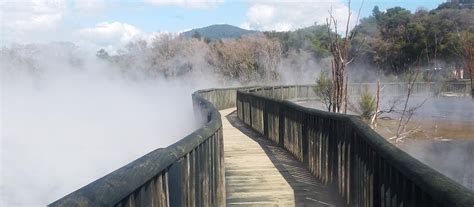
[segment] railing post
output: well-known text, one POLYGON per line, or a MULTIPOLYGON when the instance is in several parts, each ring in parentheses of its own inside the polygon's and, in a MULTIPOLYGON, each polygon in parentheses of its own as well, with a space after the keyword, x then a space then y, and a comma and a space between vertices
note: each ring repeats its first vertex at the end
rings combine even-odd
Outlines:
POLYGON ((307 120, 307 116, 305 113, 301 113, 302 123, 302 151, 303 163, 307 168, 309 162, 308 151, 308 145, 309 147, 308 140, 309 142, 307 134, 308 133, 307 120))
MULTIPOLYGON (((382 179, 380 176, 381 169, 380 166, 380 162, 381 162, 378 154, 376 153, 374 153, 374 157, 373 176, 373 194, 374 192, 373 198, 373 202, 374 206, 376 206, 380 205, 381 201, 381 197, 380 192, 381 186, 380 179, 382 179)), ((402 189, 406 192, 408 190, 406 189, 402 189)))
POLYGON ((174 163, 169 169, 168 177, 169 185, 169 200, 170 206, 182 206, 182 200, 181 202, 182 192, 181 192, 183 185, 182 187, 181 178, 181 165, 182 159, 180 159, 180 160, 174 163))
POLYGON ((239 94, 241 95, 238 97, 240 97, 241 107, 241 119, 244 123, 245 121, 245 99, 243 94, 239 94))
POLYGON ((280 105, 279 108, 279 140, 278 142, 279 146, 283 147, 284 149, 284 140, 285 134, 284 136, 285 130, 285 113, 283 105, 280 105))
POLYGON ((264 136, 265 138, 269 138, 268 127, 268 116, 267 101, 265 100, 263 100, 263 105, 262 103, 263 109, 262 108, 263 112, 263 124, 264 136))
POLYGON ((253 127, 252 110, 253 104, 253 100, 255 99, 249 98, 248 101, 249 105, 248 103, 249 107, 249 125, 252 129, 253 127))

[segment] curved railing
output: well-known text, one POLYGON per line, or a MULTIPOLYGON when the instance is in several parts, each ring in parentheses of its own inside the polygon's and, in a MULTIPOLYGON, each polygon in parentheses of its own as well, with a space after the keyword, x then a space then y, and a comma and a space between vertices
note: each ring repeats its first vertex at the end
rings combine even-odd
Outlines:
POLYGON ((158 149, 103 177, 64 197, 50 204, 49 206, 225 206, 224 160, 223 151, 221 116, 217 110, 235 106, 237 88, 228 88, 226 89, 213 89, 197 91, 192 96, 196 118, 202 123, 202 127, 179 141, 165 148, 158 149))
POLYGON ((311 86, 280 86, 276 87, 262 87, 237 92, 237 116, 248 125, 285 149, 306 166, 309 171, 324 183, 335 187, 349 206, 357 206, 463 206, 470 207, 474 206, 474 196, 473 192, 415 159, 388 142, 358 118, 354 116, 333 113, 307 108, 281 99, 295 99, 308 97, 312 93, 311 86))
POLYGON ((311 172, 327 184, 337 184, 340 193, 350 205, 378 206, 383 202, 389 206, 402 203, 406 206, 451 206, 465 206, 474 203, 472 193, 456 183, 409 156, 388 143, 366 125, 353 117, 305 108, 280 99, 308 98, 314 96, 310 85, 303 86, 251 87, 200 90, 192 94, 192 98, 196 117, 202 124, 201 128, 170 146, 156 150, 52 203, 48 206, 225 206, 225 195, 222 126, 218 110, 237 106, 239 117, 255 129, 285 148, 306 165, 311 172))

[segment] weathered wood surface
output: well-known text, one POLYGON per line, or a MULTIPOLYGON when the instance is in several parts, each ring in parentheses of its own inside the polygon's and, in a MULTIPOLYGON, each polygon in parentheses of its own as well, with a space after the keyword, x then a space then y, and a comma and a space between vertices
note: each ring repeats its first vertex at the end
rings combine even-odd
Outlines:
POLYGON ((307 171, 305 167, 292 156, 282 148, 277 146, 269 140, 262 137, 238 119, 234 108, 221 111, 224 137, 224 149, 226 193, 227 206, 343 206, 343 202, 339 198, 337 191, 331 189, 325 186, 307 171))
POLYGON ((300 86, 292 87, 284 86, 280 87, 266 87, 237 91, 237 115, 246 125, 262 134, 265 139, 271 140, 293 155, 316 177, 325 184, 337 187, 339 195, 344 198, 348 206, 376 207, 381 206, 411 206, 415 207, 454 206, 474 207, 474 193, 465 187, 417 160, 390 143, 378 134, 359 118, 354 116, 328 112, 304 107, 286 100, 281 100, 278 94, 288 94, 285 98, 301 97, 300 86), (268 97, 264 94, 274 94, 268 97))

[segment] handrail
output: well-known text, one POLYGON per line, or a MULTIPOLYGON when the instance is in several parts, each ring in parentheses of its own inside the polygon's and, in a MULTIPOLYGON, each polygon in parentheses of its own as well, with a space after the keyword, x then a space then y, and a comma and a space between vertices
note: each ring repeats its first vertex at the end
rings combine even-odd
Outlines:
MULTIPOLYGON (((144 205, 163 206, 225 206, 225 193, 222 130, 221 118, 218 110, 237 106, 239 118, 259 131, 267 137, 280 144, 296 156, 298 148, 293 147, 290 151, 289 144, 285 145, 285 137, 278 134, 289 133, 284 127, 280 130, 272 127, 278 126, 278 117, 283 117, 281 127, 285 124, 284 119, 291 120, 288 114, 279 114, 280 110, 297 113, 309 114, 324 119, 347 122, 351 122, 350 126, 359 131, 364 131, 367 126, 355 119, 348 116, 309 109, 278 99, 305 98, 314 96, 310 85, 293 85, 291 86, 270 86, 262 87, 258 86, 200 90, 192 94, 195 114, 202 124, 201 128, 168 147, 155 150, 117 170, 75 191, 52 203, 48 206, 140 206, 144 205), (257 102, 261 101, 274 104, 255 107, 254 102, 250 103, 250 98, 257 102), (238 92, 238 90, 252 91, 261 95, 238 92), (257 123, 260 118, 262 123, 257 123), (262 113, 266 115, 264 119, 262 113)), ((437 176, 432 179, 439 183, 435 187, 435 192, 428 191, 430 196, 437 195, 439 199, 452 195, 452 181, 442 176, 437 176), (437 187, 447 183, 447 191, 437 191, 437 187), (439 196, 437 192, 446 193, 439 196)), ((411 169, 401 168, 405 175, 419 176, 421 172, 415 172, 411 169)), ((433 173, 433 170, 420 163, 415 160, 415 165, 426 172, 433 173)), ((309 159, 305 153, 301 158, 315 174, 316 167, 309 165, 309 159)), ((404 153, 402 160, 395 159, 386 163, 407 163, 403 159, 413 159, 404 153)), ((367 145, 379 146, 380 136, 373 141, 367 140, 367 145)), ((428 178, 420 178, 421 181, 413 181, 424 188, 428 178)), ((465 196, 466 192, 461 190, 460 198, 471 199, 472 193, 465 196)), ((325 182, 329 181, 321 173, 316 175, 325 182)), ((344 194, 349 199, 353 199, 353 192, 344 194)), ((305 137, 314 132, 305 131, 305 137)), ((398 150, 387 147, 387 151, 398 150)), ((375 150, 381 154, 386 152, 375 150)), ((306 121, 308 115, 303 115, 306 121)), ((346 183, 351 185, 353 180, 346 183)), ((459 186, 453 185, 457 190, 459 186)), ((373 136, 369 135, 360 134, 364 136, 373 136)), ((295 137, 301 136, 296 133, 295 137)), ((308 123, 304 122, 306 128, 308 123)), ((460 199, 460 203, 465 202, 460 199)))
POLYGON ((224 164, 223 159, 222 125, 220 115, 217 109, 235 107, 236 91, 242 88, 211 89, 196 91, 192 96, 196 118, 200 120, 203 126, 177 142, 165 148, 158 149, 73 192, 48 205, 50 206, 139 206, 143 205, 152 206, 225 206, 224 164))
POLYGON ((283 99, 298 98, 309 94, 310 86, 258 87, 251 90, 242 90, 237 92, 237 111, 238 117, 255 130, 287 150, 298 160, 306 165, 307 169, 324 183, 335 186, 348 205, 361 206, 434 206, 474 206, 474 193, 468 189, 417 160, 391 144, 358 118, 354 116, 327 112, 301 106, 283 99))

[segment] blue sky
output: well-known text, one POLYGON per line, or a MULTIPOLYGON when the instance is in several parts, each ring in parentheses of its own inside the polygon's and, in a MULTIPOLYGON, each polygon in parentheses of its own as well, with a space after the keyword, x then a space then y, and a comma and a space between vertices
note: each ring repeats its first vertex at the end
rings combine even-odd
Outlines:
MULTIPOLYGON (((8 0, 0 2, 1 37, 0 45, 5 45, 17 42, 23 43, 57 41, 70 41, 80 45, 94 47, 117 48, 136 38, 146 39, 163 32, 175 33, 215 24, 229 24, 248 29, 285 31, 313 25, 315 22, 324 23, 331 7, 335 16, 341 23, 347 19, 347 0, 300 0, 295 1, 287 0, 281 1, 259 0, 254 1, 220 0, 79 0, 8 0)), ((378 5, 381 10, 397 6, 403 7, 413 11, 419 8, 433 9, 444 0, 365 0, 361 12, 361 17, 369 16, 374 6, 378 5)), ((363 0, 352 0, 352 12, 357 13, 363 0)), ((354 17, 351 25, 355 24, 354 17)))
MULTIPOLYGON (((188 29, 207 26, 213 24, 224 23, 239 26, 246 20, 247 11, 252 4, 250 1, 232 1, 226 1, 211 8, 201 9, 190 8, 177 5, 167 5, 155 7, 153 6, 145 6, 140 3, 124 3, 136 8, 134 12, 129 12, 124 8, 114 9, 102 18, 102 21, 116 21, 127 22, 140 28, 147 32, 162 31, 178 32, 188 29)), ((423 8, 432 9, 437 7, 441 3, 446 1, 440 0, 366 0, 362 6, 361 17, 365 17, 370 15, 374 6, 378 5, 381 10, 393 7, 398 6, 414 11, 418 8, 423 8)), ((352 0, 352 9, 357 11, 362 3, 362 0, 352 0)), ((346 0, 340 2, 347 4, 346 0)))
POLYGON ((207 26, 210 25, 224 23, 238 26, 245 21, 245 16, 248 5, 247 3, 234 1, 232 2, 225 2, 214 7, 203 9, 189 8, 181 6, 169 5, 156 7, 152 6, 140 6, 140 4, 135 4, 136 8, 135 13, 126 13, 124 8, 117 9, 113 11, 108 15, 103 17, 105 21, 116 21, 127 22, 140 28, 147 32, 163 31, 178 32, 189 29, 207 26))

